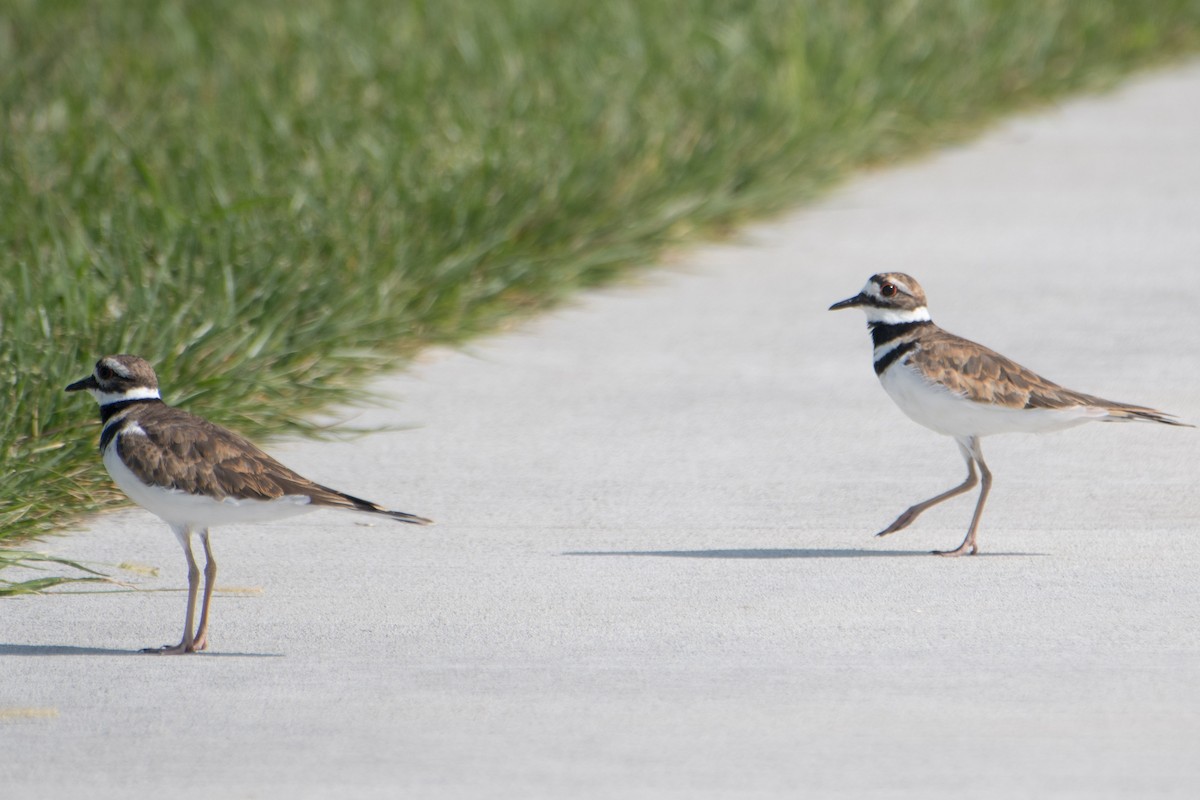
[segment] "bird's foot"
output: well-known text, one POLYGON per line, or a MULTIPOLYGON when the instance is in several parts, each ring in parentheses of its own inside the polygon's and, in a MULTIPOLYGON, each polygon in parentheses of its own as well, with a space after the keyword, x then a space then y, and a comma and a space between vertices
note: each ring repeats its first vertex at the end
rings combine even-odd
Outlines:
POLYGON ((965 542, 954 550, 948 551, 941 551, 937 550, 931 552, 933 554, 946 557, 956 557, 968 555, 974 555, 978 553, 978 547, 972 542, 965 542))
POLYGON ((197 649, 193 643, 180 642, 179 644, 173 645, 166 645, 156 648, 143 648, 142 653, 158 655, 181 655, 195 652, 197 649))

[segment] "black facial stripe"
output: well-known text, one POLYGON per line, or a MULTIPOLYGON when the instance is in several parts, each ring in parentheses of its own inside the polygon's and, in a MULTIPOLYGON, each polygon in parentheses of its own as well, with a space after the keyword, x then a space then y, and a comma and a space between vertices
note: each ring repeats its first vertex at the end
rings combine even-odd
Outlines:
POLYGON ((913 341, 909 341, 899 345, 884 355, 874 362, 874 369, 877 375, 880 375, 898 359, 916 347, 917 343, 913 341))
POLYGON ((894 300, 903 293, 899 292, 891 298, 883 299, 876 298, 870 295, 864 295, 862 304, 878 308, 896 308, 898 307, 894 300))

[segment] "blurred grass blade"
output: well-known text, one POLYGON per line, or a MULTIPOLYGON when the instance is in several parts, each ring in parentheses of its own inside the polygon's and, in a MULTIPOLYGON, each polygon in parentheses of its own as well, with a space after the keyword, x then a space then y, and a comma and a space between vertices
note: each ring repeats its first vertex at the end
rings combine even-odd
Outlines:
POLYGON ((91 582, 113 582, 105 574, 70 559, 29 551, 0 548, 0 570, 17 569, 47 571, 52 567, 66 567, 86 574, 83 575, 59 575, 40 577, 19 581, 13 581, 0 578, 0 597, 40 593, 46 589, 67 584, 91 582))

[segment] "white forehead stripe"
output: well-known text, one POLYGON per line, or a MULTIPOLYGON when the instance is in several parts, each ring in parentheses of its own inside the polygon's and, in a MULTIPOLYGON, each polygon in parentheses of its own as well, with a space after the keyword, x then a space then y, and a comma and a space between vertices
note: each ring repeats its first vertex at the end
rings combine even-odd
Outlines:
MULTIPOLYGON (((866 283, 863 289, 863 293, 879 299, 885 299, 881 292, 881 286, 872 279, 866 283)), ((901 292, 912 297, 912 289, 900 280, 890 279, 886 282, 893 285, 901 292)))
POLYGON ((131 377, 133 375, 126 366, 116 359, 104 359, 101 363, 111 369, 122 377, 127 378, 131 377))

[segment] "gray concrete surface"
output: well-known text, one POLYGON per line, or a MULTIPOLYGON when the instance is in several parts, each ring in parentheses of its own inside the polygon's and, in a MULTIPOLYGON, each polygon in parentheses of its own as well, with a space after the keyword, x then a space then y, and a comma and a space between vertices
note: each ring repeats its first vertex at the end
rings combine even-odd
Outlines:
POLYGON ((432 352, 406 375, 379 376, 385 406, 351 413, 353 424, 413 426, 352 441, 277 444, 270 449, 312 477, 440 522, 421 530, 329 513, 215 534, 221 573, 210 654, 184 659, 134 655, 135 648, 178 639, 184 562, 166 526, 139 510, 107 516, 44 546, 78 559, 159 567, 158 578, 121 572, 145 592, 32 597, 0 603, 0 794, 7 797, 454 798, 1079 798, 1200 796, 1200 511, 1197 431, 1146 425, 1093 425, 1049 436, 999 436, 984 443, 996 480, 976 559, 944 560, 925 553, 961 541, 972 502, 950 502, 888 540, 870 536, 909 504, 959 481, 962 465, 953 443, 906 420, 876 384, 862 315, 824 311, 878 270, 908 270, 926 285, 935 319, 1075 388, 1200 418, 1200 64, 1137 79, 1122 90, 1005 123, 979 141, 903 167, 866 175, 815 205, 745 232, 737 242, 685 252, 635 285, 604 292, 458 352, 432 352))

